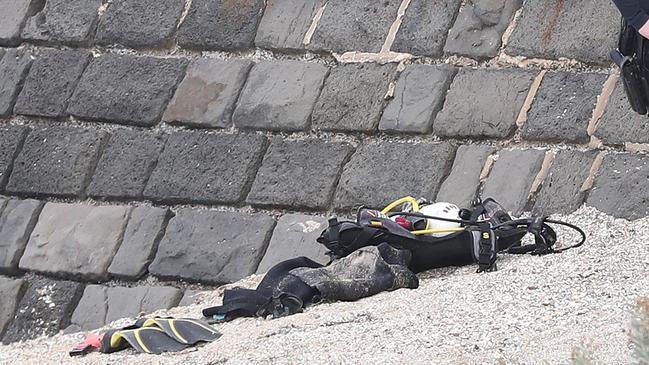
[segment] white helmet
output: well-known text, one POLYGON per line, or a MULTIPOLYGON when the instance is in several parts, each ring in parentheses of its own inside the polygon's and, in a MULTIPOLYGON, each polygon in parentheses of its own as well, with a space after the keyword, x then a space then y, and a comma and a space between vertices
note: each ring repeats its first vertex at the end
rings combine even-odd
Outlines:
MULTIPOLYGON (((419 213, 430 216, 453 219, 460 219, 459 215, 460 211, 459 207, 454 204, 443 202, 438 202, 420 207, 419 213)), ((460 223, 431 219, 427 219, 427 225, 426 229, 439 229, 460 228, 460 223)), ((435 237, 442 237, 454 232, 440 232, 438 233, 427 234, 435 237)))

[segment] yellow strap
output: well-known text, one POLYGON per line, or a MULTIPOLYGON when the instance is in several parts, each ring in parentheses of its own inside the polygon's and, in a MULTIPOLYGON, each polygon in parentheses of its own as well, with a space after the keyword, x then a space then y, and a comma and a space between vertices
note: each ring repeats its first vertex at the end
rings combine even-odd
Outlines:
MULTIPOLYGON (((163 332, 165 331, 157 327, 142 327, 137 329, 127 330, 123 330, 115 332, 112 336, 110 340, 111 348, 117 347, 123 339, 123 333, 128 332, 133 332, 133 333, 138 344, 143 350, 143 351, 147 353, 151 353, 151 351, 146 347, 142 341, 140 334, 143 330, 153 330, 165 333, 163 332)), ((151 322, 145 321, 149 324, 151 322)))
POLYGON ((398 206, 404 203, 409 202, 413 205, 413 212, 415 212, 419 211, 419 205, 416 199, 410 196, 406 196, 406 197, 401 198, 391 203, 387 206, 381 211, 382 214, 386 214, 388 213, 398 206))
POLYGON ((181 320, 192 323, 205 329, 209 331, 214 334, 218 334, 218 330, 217 332, 215 329, 205 325, 197 321, 190 319, 181 319, 181 320))
POLYGON ((158 326, 159 328, 159 325, 157 324, 155 319, 148 319, 146 320, 145 320, 141 327, 151 327, 158 326))
POLYGON ((111 337, 110 342, 110 346, 111 348, 115 348, 118 347, 121 342, 122 338, 119 332, 114 332, 111 337))
POLYGON ((464 229, 466 228, 447 228, 443 229, 430 229, 415 231, 409 232, 415 235, 423 235, 437 233, 457 232, 466 230, 464 229))

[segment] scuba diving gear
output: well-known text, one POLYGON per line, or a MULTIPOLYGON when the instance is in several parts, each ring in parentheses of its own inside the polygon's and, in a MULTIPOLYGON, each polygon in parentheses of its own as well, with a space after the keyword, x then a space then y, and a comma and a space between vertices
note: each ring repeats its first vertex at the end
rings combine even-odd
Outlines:
POLYGON ((221 321, 228 321, 238 317, 270 317, 277 318, 301 312, 307 305, 325 300, 336 300, 351 301, 373 295, 383 291, 389 291, 401 288, 417 288, 419 283, 417 276, 407 268, 412 256, 409 250, 399 250, 385 243, 377 246, 365 247, 358 250, 345 257, 335 261, 324 267, 306 258, 302 257, 281 262, 269 270, 266 276, 255 290, 236 288, 224 291, 223 305, 204 309, 203 316, 221 321))
POLYGON ((138 327, 130 329, 121 329, 108 331, 104 334, 99 351, 105 353, 111 353, 123 350, 129 347, 131 347, 139 353, 160 354, 163 352, 175 352, 185 349, 187 345, 176 341, 165 333, 165 331, 157 327, 138 327))
MULTIPOLYGON (((458 219, 459 218, 460 210, 455 204, 438 202, 433 204, 425 205, 418 210, 422 214, 430 216, 458 219)), ((427 224, 425 230, 432 230, 431 233, 426 234, 436 237, 442 237, 450 233, 443 230, 454 228, 460 228, 460 223, 433 219, 426 219, 427 224)))
POLYGON ((563 222, 550 220, 545 217, 533 217, 525 219, 512 220, 504 208, 492 199, 475 202, 473 210, 461 212, 463 219, 429 216, 416 212, 391 212, 386 214, 388 208, 393 209, 398 205, 390 204, 381 212, 363 207, 359 209, 356 222, 344 221, 340 222, 335 218, 330 219, 328 228, 324 230, 317 241, 326 246, 333 259, 346 256, 362 247, 378 245, 385 242, 399 249, 407 249, 412 252, 413 258, 409 267, 413 271, 418 272, 440 267, 465 265, 474 262, 479 264, 478 272, 494 271, 497 252, 504 251, 515 254, 530 253, 541 255, 561 251, 582 245, 586 238, 585 233, 577 227, 563 222), (418 234, 422 231, 410 231, 392 220, 392 216, 400 216, 447 221, 461 224, 461 228, 448 228, 454 232, 442 237, 436 237, 418 234), (557 239, 555 232, 549 224, 560 224, 576 230, 582 237, 581 241, 573 246, 559 250, 553 249, 557 239), (521 239, 528 233, 533 233, 536 243, 522 246, 521 239))
MULTIPOLYGON (((464 228, 440 238, 431 236, 414 234, 422 231, 409 231, 378 211, 367 208, 360 208, 358 213, 356 222, 339 221, 335 218, 329 219, 329 226, 317 240, 327 248, 332 259, 344 257, 365 246, 375 246, 385 242, 396 248, 410 250, 413 255, 409 268, 416 272, 424 271, 436 267, 465 265, 472 262, 471 256, 474 251, 473 244, 473 233, 464 228)), ((400 212, 397 214, 413 218, 430 218, 419 213, 400 212)), ((432 217, 442 219, 441 217, 432 217)))
POLYGON ((250 317, 254 316, 263 317, 271 315, 275 318, 300 312, 304 306, 320 300, 318 291, 290 273, 293 269, 301 267, 314 268, 322 267, 322 265, 305 257, 299 257, 281 262, 270 269, 255 290, 239 288, 224 290, 223 305, 204 309, 202 315, 216 320, 227 321, 240 317, 250 317))
POLYGON ((390 291, 402 288, 416 289, 419 283, 417 276, 411 271, 407 267, 411 259, 411 253, 406 250, 399 250, 385 243, 376 246, 364 247, 341 259, 334 261, 329 265, 319 268, 299 268, 291 270, 291 274, 295 275, 307 284, 317 289, 322 299, 327 300, 353 301, 385 291, 390 291))
POLYGON ((611 52, 611 57, 615 64, 620 68, 623 85, 629 102, 632 109, 637 113, 642 115, 646 115, 648 111, 649 101, 649 83, 647 79, 647 75, 649 71, 647 64, 649 60, 645 50, 649 51, 649 41, 637 33, 638 32, 623 19, 618 44, 618 48, 611 52))
POLYGON ((163 352, 176 352, 203 342, 213 342, 222 335, 202 320, 183 318, 157 318, 141 318, 132 325, 119 329, 109 330, 101 334, 89 334, 83 343, 79 344, 69 352, 70 356, 81 356, 93 351, 98 351, 104 353, 111 353, 123 350, 130 347, 140 353, 159 354, 163 352))
POLYGON ((222 335, 210 326, 202 321, 194 319, 184 318, 153 318, 142 321, 141 327, 152 327, 156 326, 161 329, 170 337, 180 343, 191 346, 203 342, 212 342, 219 338, 222 335))
POLYGON ((219 321, 228 321, 238 317, 280 317, 297 313, 310 304, 325 300, 355 300, 387 290, 418 287, 419 282, 415 273, 437 267, 458 266, 478 263, 477 272, 496 271, 497 252, 545 254, 564 251, 553 249, 558 237, 550 224, 556 223, 575 229, 582 235, 582 240, 574 248, 584 243, 586 237, 582 230, 569 224, 540 217, 513 220, 502 206, 492 199, 477 200, 471 209, 460 209, 450 203, 432 204, 430 211, 440 212, 438 216, 424 214, 427 202, 406 196, 390 204, 382 210, 360 207, 355 221, 339 221, 335 217, 330 219, 328 228, 323 231, 317 241, 327 247, 332 260, 326 267, 304 257, 284 261, 271 268, 255 290, 238 288, 224 290, 223 305, 203 309, 203 316, 219 321), (521 240, 528 232, 535 236, 535 243, 522 245, 521 240), (436 223, 431 227, 431 222, 444 222, 444 226, 436 223))

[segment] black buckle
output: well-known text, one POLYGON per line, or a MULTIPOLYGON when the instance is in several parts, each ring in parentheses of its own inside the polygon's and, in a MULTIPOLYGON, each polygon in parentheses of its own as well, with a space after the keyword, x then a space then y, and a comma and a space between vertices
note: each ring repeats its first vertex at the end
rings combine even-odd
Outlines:
POLYGON ((477 270, 477 273, 497 271, 496 258, 496 237, 494 232, 488 223, 481 224, 480 231, 479 254, 478 261, 479 266, 477 270))
POLYGON ((274 319, 302 312, 302 309, 304 304, 300 298, 288 293, 281 293, 281 294, 271 297, 266 304, 259 308, 256 315, 260 317, 265 317, 271 314, 274 319))

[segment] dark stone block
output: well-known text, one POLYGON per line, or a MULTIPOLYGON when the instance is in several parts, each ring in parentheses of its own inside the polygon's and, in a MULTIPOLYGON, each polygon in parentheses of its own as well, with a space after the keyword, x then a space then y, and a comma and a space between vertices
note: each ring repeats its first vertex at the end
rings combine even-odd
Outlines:
POLYGON ((12 322, 14 318, 16 308, 21 299, 24 289, 24 281, 19 279, 14 280, 9 278, 0 277, 0 337, 1 339, 5 331, 12 322))
POLYGON ((97 285, 88 285, 85 289, 77 307, 74 311, 71 320, 72 325, 79 330, 94 330, 121 318, 134 318, 139 317, 141 313, 149 313, 161 309, 168 309, 178 305, 183 293, 175 287, 141 286, 129 288, 125 287, 108 287, 97 285))
POLYGON ((178 42, 181 47, 206 50, 235 50, 247 48, 252 48, 258 25, 264 10, 264 0, 241 0, 237 1, 221 0, 193 0, 187 16, 181 25, 178 34, 178 42))
POLYGON ((202 296, 202 294, 206 292, 204 291, 186 289, 183 295, 183 297, 179 303, 178 306, 188 306, 196 304, 201 304, 202 296))
POLYGON ((43 129, 33 130, 28 136, 20 153, 15 160, 12 173, 6 190, 15 193, 21 193, 33 195, 77 196, 83 193, 97 161, 101 146, 106 137, 105 133, 99 131, 68 127, 54 127, 43 129))
POLYGON ((322 6, 322 0, 268 0, 255 39, 255 45, 262 48, 283 50, 290 49, 300 49, 304 48, 303 41, 306 34, 318 9, 322 6))
POLYGON ((102 0, 86 0, 82 1, 74 0, 47 0, 43 9, 32 17, 28 19, 22 33, 22 38, 34 42, 44 42, 57 44, 61 43, 77 45, 82 44, 87 44, 92 37, 95 28, 98 15, 98 9, 102 4, 102 0))
POLYGON ((447 92, 456 71, 453 67, 421 65, 410 65, 400 76, 396 85, 394 97, 383 112, 379 126, 380 131, 419 133, 431 133, 433 121, 437 114, 441 109, 447 92))
POLYGON ((71 314, 79 299, 83 290, 83 284, 69 281, 57 281, 45 278, 39 278, 31 281, 24 295, 17 306, 15 318, 7 330, 3 339, 4 344, 32 339, 43 336, 52 336, 69 324, 71 314))
POLYGON ((225 128, 231 126, 232 115, 237 100, 253 62, 245 60, 231 60, 225 61, 213 59, 200 59, 193 62, 188 68, 185 77, 179 86, 164 115, 162 120, 199 127, 225 128))
POLYGON ((46 50, 34 62, 25 81, 24 87, 19 95, 14 108, 14 113, 19 114, 49 117, 63 117, 67 115, 66 108, 79 79, 91 57, 91 53, 83 50, 62 51, 58 50, 46 50))
POLYGON ((346 143, 327 143, 317 140, 286 141, 280 138, 275 138, 272 142, 258 172, 250 193, 246 202, 255 205, 275 205, 301 208, 326 209, 330 203, 344 163, 354 149, 346 143))
POLYGON ((597 176, 595 184, 588 197, 587 204, 594 207, 603 212, 614 216, 631 220, 649 216, 649 156, 628 153, 620 154, 613 153, 606 156, 597 176))
POLYGON ((434 133, 440 136, 449 137, 507 138, 515 131, 517 118, 526 98, 535 75, 531 72, 515 70, 474 70, 462 69, 455 78, 447 95, 443 110, 438 114, 433 126, 434 133))
POLYGON ((309 258, 324 265, 329 262, 329 258, 326 254, 327 250, 325 246, 317 242, 316 240, 324 229, 328 227, 327 221, 326 217, 298 214, 288 214, 282 216, 277 223, 267 250, 256 272, 258 274, 266 273, 269 269, 283 261, 297 257, 304 256, 309 258))
POLYGON ((522 5, 523 0, 469 0, 462 9, 449 33, 444 49, 446 53, 471 57, 477 59, 493 58, 497 55, 501 47, 503 34, 511 22, 515 13, 522 5))
POLYGON ((373 207, 382 207, 398 198, 409 195, 426 198, 430 200, 434 199, 442 181, 450 169, 456 149, 448 143, 421 143, 415 144, 381 142, 362 145, 351 158, 350 162, 346 164, 336 192, 335 206, 342 209, 355 208, 361 205, 373 207))
POLYGON ((30 56, 25 52, 14 49, 9 49, 0 61, 0 117, 6 117, 11 115, 19 92, 22 87, 23 83, 32 63, 30 56))
POLYGON ((549 59, 572 58, 585 62, 606 65, 610 64, 609 52, 617 45, 620 18, 619 13, 612 2, 608 0, 575 0, 568 2, 564 0, 538 1, 526 2, 522 14, 505 50, 509 55, 549 59))
POLYGON ((140 0, 136 1, 124 0, 113 0, 99 21, 96 38, 97 43, 106 45, 113 44, 118 44, 130 47, 166 46, 171 40, 182 12, 184 4, 184 0, 140 0))
POLYGON ((540 171, 545 157, 545 151, 532 149, 526 150, 508 150, 500 151, 496 162, 487 180, 484 185, 482 193, 483 198, 493 198, 498 202, 506 209, 516 215, 522 213, 526 208, 531 188, 536 177, 540 171))
POLYGON ((328 71, 327 67, 319 64, 294 61, 269 61, 256 64, 251 70, 247 81, 239 99, 233 118, 234 124, 242 128, 295 131, 304 129, 308 126, 313 108, 322 87, 323 81, 328 71))
POLYGON ((527 121, 524 126, 522 132, 524 139, 546 141, 573 142, 588 143, 589 137, 587 130, 599 94, 606 79, 606 75, 598 74, 574 74, 563 72, 553 72, 545 75, 529 112, 527 121))
POLYGON ((79 278, 91 280, 102 280, 108 278, 107 269, 121 242, 130 209, 128 206, 97 206, 77 204, 47 203, 42 211, 19 264, 20 269, 46 273, 53 275, 79 278))
POLYGON ((87 190, 88 195, 104 197, 135 198, 140 198, 164 144, 164 137, 153 133, 127 130, 117 130, 111 136, 98 163, 92 180, 87 190))
POLYGON ((622 145, 626 143, 649 143, 649 121, 647 116, 635 113, 631 108, 623 86, 622 81, 618 81, 614 91, 609 100, 604 113, 595 132, 595 136, 601 139, 604 143, 612 145, 622 145))
POLYGON ((157 246, 163 235, 166 227, 169 211, 166 209, 151 207, 141 206, 133 209, 130 215, 126 228, 122 242, 108 269, 109 273, 118 277, 132 280, 136 280, 145 274, 148 266, 153 258, 157 246))
POLYGON ((549 215, 554 214, 568 214, 573 212, 579 208, 584 201, 585 196, 585 192, 580 189, 589 176, 591 167, 598 151, 586 151, 586 152, 566 150, 561 150, 554 159, 548 174, 543 183, 540 191, 537 197, 533 210, 537 214, 549 215))
POLYGON ((137 287, 133 288, 117 287, 107 288, 108 308, 106 318, 106 324, 124 317, 135 317, 140 315, 140 313, 150 313, 159 309, 167 309, 176 306, 182 298, 182 292, 178 289, 174 287, 137 287))
POLYGON ((17 126, 10 126, 7 128, 0 128, 0 191, 3 190, 8 181, 14 165, 14 160, 22 148, 24 140, 29 130, 27 127, 17 126))
POLYGON ((177 85, 184 75, 186 64, 185 60, 107 54, 93 60, 84 73, 70 101, 68 112, 76 117, 128 124, 150 126, 156 124, 160 119, 177 85))
POLYGON ((463 145, 458 148, 451 172, 444 181, 437 195, 437 201, 449 202, 463 208, 468 208, 471 202, 476 196, 477 191, 480 184, 480 175, 484 167, 487 157, 495 152, 495 147, 479 145, 463 145))
POLYGON ((393 44, 392 50, 399 52, 436 57, 441 56, 445 40, 462 2, 461 0, 412 0, 407 8, 400 27, 393 44))
POLYGON ((376 131, 383 108, 387 104, 385 97, 391 83, 396 75, 396 67, 392 65, 381 65, 369 64, 355 64, 339 66, 332 69, 325 82, 324 87, 313 112, 313 126, 317 129, 333 131, 360 131, 369 132, 376 131))
POLYGON ((34 200, 19 200, 13 199, 7 201, 4 210, 0 209, 0 269, 2 272, 14 274, 18 271, 18 267, 19 261, 24 251, 30 236, 43 206, 42 202, 34 200))
POLYGON ((312 37, 311 42, 308 48, 313 50, 340 53, 348 51, 379 52, 382 48, 391 26, 396 19, 398 10, 401 2, 396 0, 379 1, 373 0, 358 0, 354 1, 342 0, 329 0, 324 12, 312 37))
POLYGON ((197 133, 180 132, 170 135, 163 152, 144 192, 144 196, 160 201, 214 203, 234 203, 243 199, 261 161, 266 141, 264 137, 256 135, 213 135, 197 133))
POLYGON ((265 251, 275 223, 271 217, 266 215, 189 209, 180 209, 170 222, 155 259, 149 269, 152 274, 164 278, 178 278, 205 283, 219 284, 237 281, 254 273, 265 251))
POLYGON ((85 288, 77 306, 72 314, 70 322, 71 326, 65 331, 76 332, 87 330, 94 330, 103 327, 105 323, 107 308, 107 302, 106 287, 99 285, 87 285, 85 288))
POLYGON ((34 9, 30 4, 39 2, 31 0, 0 0, 0 9, 3 9, 0 13, 0 45, 9 46, 14 46, 20 44, 20 34, 27 18, 34 9))

